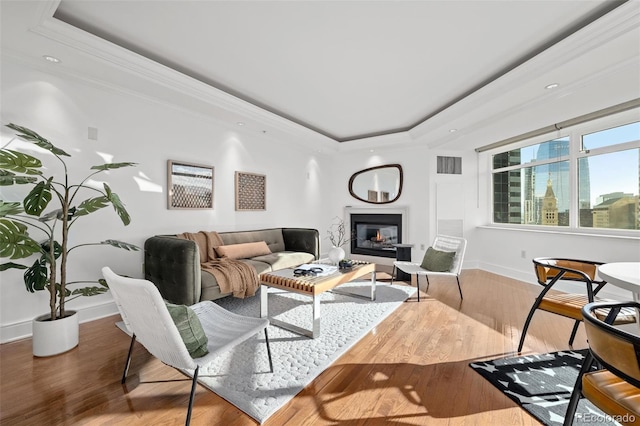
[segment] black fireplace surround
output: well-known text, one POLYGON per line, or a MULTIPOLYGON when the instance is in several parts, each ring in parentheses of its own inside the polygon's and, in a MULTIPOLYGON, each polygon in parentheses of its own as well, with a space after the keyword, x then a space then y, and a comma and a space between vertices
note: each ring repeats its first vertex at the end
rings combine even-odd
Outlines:
POLYGON ((351 244, 351 253, 364 255, 394 258, 396 257, 396 247, 393 245, 402 243, 402 214, 350 214, 350 221, 352 237, 351 244))

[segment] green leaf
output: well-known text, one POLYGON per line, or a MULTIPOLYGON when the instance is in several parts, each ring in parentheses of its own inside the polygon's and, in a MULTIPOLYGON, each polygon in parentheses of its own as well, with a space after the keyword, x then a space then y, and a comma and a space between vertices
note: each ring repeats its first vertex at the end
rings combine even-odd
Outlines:
POLYGON ((124 225, 126 226, 130 223, 131 219, 124 206, 117 194, 113 193, 108 185, 104 182, 104 187, 107 194, 107 197, 113 206, 115 210, 121 219, 124 225))
POLYGON ((43 173, 38 169, 42 167, 41 161, 37 158, 27 154, 7 149, 0 149, 0 169, 9 170, 19 173, 31 175, 40 175, 43 173))
POLYGON ((106 196, 102 196, 84 200, 77 208, 75 215, 76 217, 80 216, 84 216, 94 212, 105 207, 109 204, 109 200, 106 196))
POLYGON ((74 289, 71 294, 72 295, 93 296, 105 293, 108 291, 108 288, 93 286, 91 287, 87 287, 78 289, 74 289))
POLYGON ((0 169, 0 186, 10 186, 16 184, 29 184, 37 182, 37 178, 33 176, 25 176, 17 175, 14 173, 4 169, 0 169))
POLYGON ((100 285, 108 289, 109 287, 107 281, 104 279, 99 279, 98 282, 100 285))
MULTIPOLYGON (((43 254, 40 258, 52 264, 50 257, 50 240, 46 240, 40 243, 40 244, 43 254)), ((61 244, 54 240, 53 242, 54 246, 54 258, 57 259, 61 256, 62 252, 62 248, 61 244)))
POLYGON ((50 142, 32 130, 25 127, 11 123, 6 126, 18 132, 17 136, 27 141, 33 142, 35 144, 59 156, 61 155, 70 157, 70 155, 64 151, 56 147, 50 142))
POLYGON ((39 217, 38 219, 39 221, 44 223, 49 221, 53 219, 57 219, 61 217, 62 209, 57 209, 39 217))
POLYGON ((0 200, 0 217, 4 217, 10 215, 16 215, 20 214, 24 212, 21 203, 17 202, 7 202, 0 200))
POLYGON ((10 262, 6 262, 8 263, 0 264, 0 271, 4 271, 10 269, 27 269, 27 266, 10 262))
POLYGON ((108 245, 110 245, 114 247, 121 248, 130 251, 139 251, 140 249, 138 246, 128 243, 116 240, 112 240, 111 239, 103 241, 99 244, 108 245))
POLYGON ((25 258, 40 252, 40 245, 28 235, 26 226, 8 219, 0 219, 0 257, 6 257, 12 259, 16 259, 25 258))
POLYGON ((50 190, 52 178, 50 178, 47 182, 42 181, 35 185, 35 186, 25 198, 23 202, 25 212, 31 215, 38 216, 42 213, 52 199, 51 188, 50 190))
POLYGON ((24 279, 25 285, 28 291, 34 293, 32 292, 43 290, 46 288, 48 281, 48 275, 47 262, 42 258, 35 261, 33 265, 24 273, 24 279))
POLYGON ((136 166, 137 164, 138 163, 128 162, 123 162, 119 163, 109 163, 100 165, 92 166, 91 169, 94 170, 107 171, 105 170, 116 169, 126 167, 136 166))

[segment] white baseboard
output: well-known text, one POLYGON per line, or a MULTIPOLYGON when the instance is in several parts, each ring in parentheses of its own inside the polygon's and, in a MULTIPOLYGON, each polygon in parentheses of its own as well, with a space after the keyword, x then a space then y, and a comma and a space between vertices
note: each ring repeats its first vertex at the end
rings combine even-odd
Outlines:
MULTIPOLYGON (((483 270, 527 283, 533 285, 539 286, 533 268, 529 273, 509 268, 499 265, 484 263, 480 263, 477 268, 483 270)), ((605 299, 611 299, 621 301, 629 301, 633 300, 633 296, 630 292, 610 284, 608 284, 598 293, 598 297, 605 299)), ((553 287, 566 292, 579 293, 584 293, 584 286, 578 283, 564 282, 560 282, 553 287)))
MULTIPOLYGON (((32 335, 32 320, 27 320, 4 325, 0 329, 0 344, 31 337, 32 335)), ((113 301, 81 309, 77 309, 80 315, 79 322, 82 323, 91 321, 113 315, 118 313, 117 307, 113 301)))

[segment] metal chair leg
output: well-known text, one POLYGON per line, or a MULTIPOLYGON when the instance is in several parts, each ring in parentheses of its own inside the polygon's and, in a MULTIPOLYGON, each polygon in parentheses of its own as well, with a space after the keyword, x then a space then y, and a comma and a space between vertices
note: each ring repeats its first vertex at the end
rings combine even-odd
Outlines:
MULTIPOLYGON (((419 303, 420 301, 420 290, 419 285, 420 287, 419 278, 420 274, 416 274, 416 279, 417 293, 417 297, 419 303)), ((428 283, 428 278, 427 281, 428 283)))
POLYGON ((266 344, 268 356, 270 371, 272 373, 274 372, 273 367, 272 358, 269 341, 268 337, 267 328, 265 328, 264 331, 266 344))
POLYGON ((457 275, 456 278, 458 286, 461 299, 462 301, 463 297, 460 284, 459 278, 457 275))
POLYGON ((575 414, 582 392, 582 379, 583 375, 589 371, 593 367, 594 359, 590 351, 589 351, 584 361, 575 383, 567 408, 565 415, 564 420, 563 426, 572 426, 575 414))
POLYGON ((189 426, 191 417, 192 409, 197 383, 197 379, 199 370, 199 365, 194 371, 193 379, 192 384, 187 414, 185 425, 185 426, 189 426))
POLYGON ((130 364, 132 353, 133 348, 136 338, 135 334, 133 334, 132 337, 128 353, 127 358, 124 369, 123 374, 121 381, 121 384, 125 384, 130 364))
POLYGON ((531 309, 525 322, 519 344, 518 349, 518 353, 521 352, 523 346, 527 331, 535 311, 537 310, 544 297, 551 287, 547 286, 537 297, 531 309))
POLYGON ((571 335, 569 341, 569 346, 572 347, 573 343, 577 333, 577 331, 581 321, 577 320, 576 320, 573 327, 571 335))
POLYGON ((536 301, 536 302, 532 307, 525 322, 518 347, 518 353, 520 353, 524 344, 525 337, 529 326, 533 316, 538 307, 540 301, 536 301))
POLYGON ((397 269, 395 265, 394 265, 391 276, 391 285, 393 285, 394 279, 397 269))

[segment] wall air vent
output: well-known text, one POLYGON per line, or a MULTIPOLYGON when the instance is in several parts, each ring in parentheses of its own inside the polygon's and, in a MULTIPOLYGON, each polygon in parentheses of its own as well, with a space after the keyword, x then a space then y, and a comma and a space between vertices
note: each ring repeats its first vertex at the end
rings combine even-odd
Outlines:
POLYGON ((462 174, 462 157, 437 156, 437 174, 462 174))

